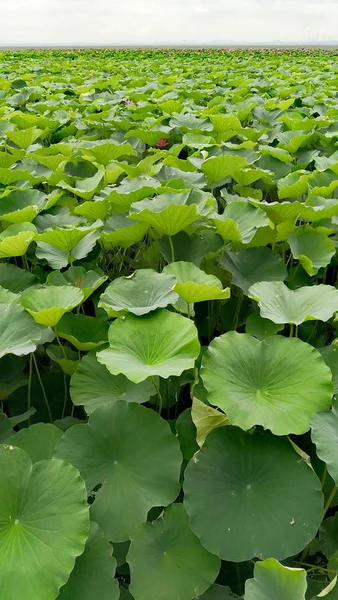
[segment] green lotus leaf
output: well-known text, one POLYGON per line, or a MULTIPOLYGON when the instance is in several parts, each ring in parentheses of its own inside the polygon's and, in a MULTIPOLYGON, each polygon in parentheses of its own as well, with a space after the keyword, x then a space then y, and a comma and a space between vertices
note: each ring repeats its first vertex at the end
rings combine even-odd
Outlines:
POLYGON ((213 126, 213 129, 216 133, 221 134, 227 133, 229 131, 240 131, 242 127, 239 119, 236 115, 232 115, 216 114, 209 117, 211 122, 213 126))
POLYGON ((124 248, 128 248, 134 244, 142 240, 146 234, 149 228, 149 224, 130 220, 125 214, 117 214, 108 218, 105 224, 105 226, 100 236, 100 240, 104 247, 109 248, 116 246, 120 246, 124 248))
POLYGON ((42 130, 34 126, 35 127, 26 128, 23 130, 9 130, 6 134, 8 139, 12 141, 15 145, 22 149, 26 150, 30 146, 40 137, 44 130, 42 130))
POLYGON ((82 358, 80 363, 71 379, 70 392, 73 403, 78 406, 83 405, 87 413, 90 414, 97 408, 106 404, 110 404, 122 400, 127 402, 142 403, 148 402, 151 396, 155 394, 155 389, 151 380, 145 380, 144 382, 137 384, 131 382, 123 375, 114 376, 102 365, 98 362, 94 354, 90 353, 82 358))
POLYGON ((311 286, 305 286, 296 290, 290 290, 283 282, 262 281, 251 286, 249 290, 249 297, 254 299, 257 302, 260 309, 261 316, 270 320, 277 324, 283 324, 288 323, 298 325, 306 321, 315 320, 328 321, 338 310, 338 292, 334 287, 322 284, 311 286))
POLYGON ((0 303, 0 358, 8 354, 13 354, 17 356, 23 356, 35 351, 38 341, 41 336, 41 329, 19 304, 13 303, 10 305, 0 303))
POLYGON ((250 186, 255 182, 261 179, 267 181, 271 184, 273 184, 273 179, 270 177, 273 175, 269 170, 253 168, 243 168, 233 173, 233 179, 240 185, 245 187, 250 186))
POLYGON ((330 412, 320 412, 314 415, 311 422, 311 433, 312 441, 315 443, 318 457, 326 463, 328 472, 337 485, 338 485, 338 418, 337 406, 335 402, 330 412))
POLYGON ((320 528, 319 533, 320 548, 324 555, 329 559, 336 553, 338 545, 338 515, 337 513, 332 517, 326 518, 323 522, 320 528))
POLYGON ((205 550, 198 539, 191 531, 188 518, 182 504, 173 504, 164 511, 163 516, 150 523, 142 523, 133 531, 127 559, 130 566, 131 580, 130 590, 135 600, 158 600, 160 590, 162 600, 171 600, 176 597, 182 600, 191 600, 193 595, 199 596, 211 586, 217 576, 220 568, 220 559, 205 550), (149 581, 153 583, 149 589, 149 581))
POLYGON ((191 417, 196 429, 196 440, 199 446, 202 447, 207 436, 213 429, 229 425, 229 419, 225 414, 194 397, 191 412, 191 417))
POLYGON ((210 205, 210 196, 199 190, 193 190, 189 192, 175 193, 166 193, 156 197, 152 200, 146 199, 131 205, 131 210, 130 218, 135 221, 139 221, 147 223, 151 226, 161 235, 165 235, 172 236, 184 229, 212 210, 213 206, 213 201, 210 205))
POLYGON ((302 215, 305 210, 305 204, 297 200, 293 202, 283 201, 285 202, 274 202, 258 201, 249 199, 250 204, 264 211, 270 220, 276 225, 301 218, 302 215))
POLYGON ((261 425, 266 429, 270 429, 275 435, 302 434, 309 430, 311 417, 320 410, 329 410, 331 403, 333 391, 330 371, 318 352, 300 339, 291 339, 278 336, 269 337, 261 341, 247 334, 239 334, 235 332, 228 332, 212 341, 207 352, 203 355, 201 375, 208 394, 209 403, 222 409, 227 415, 231 423, 247 430, 256 425, 261 425))
POLYGON ((175 423, 175 430, 176 430, 182 454, 185 461, 189 461, 195 453, 199 448, 196 439, 196 428, 192 420, 191 414, 191 410, 192 409, 188 408, 183 411, 177 419, 175 423))
POLYGON ((232 600, 235 598, 239 597, 231 592, 230 588, 219 585, 214 583, 202 596, 195 600, 232 600))
POLYGON ((0 401, 7 399, 14 391, 26 385, 27 383, 27 376, 23 372, 25 365, 25 359, 23 358, 8 354, 4 356, 0 361, 0 401))
POLYGON ((30 223, 20 223, 11 225, 4 230, 0 235, 0 258, 24 256, 30 244, 35 238, 37 233, 34 225, 30 223))
POLYGON ((88 507, 85 486, 76 469, 71 465, 59 460, 42 460, 33 465, 28 455, 22 450, 10 445, 0 447, 1 481, 0 512, 0 555, 2 567, 0 574, 1 593, 5 599, 18 600, 24 598, 28 600, 53 600, 57 598, 60 587, 66 582, 73 568, 76 557, 83 552, 89 529, 88 507))
POLYGON ((216 141, 214 137, 207 135, 191 132, 182 135, 182 143, 189 147, 199 150, 202 150, 206 148, 210 148, 216 145, 216 141))
POLYGON ((164 268, 164 272, 174 277, 177 283, 175 285, 174 290, 183 300, 189 304, 210 300, 224 300, 230 298, 230 292, 229 288, 223 289, 221 281, 217 277, 207 274, 192 263, 190 262, 180 261, 169 264, 164 268))
POLYGON ((223 427, 214 430, 208 436, 203 448, 189 464, 185 472, 184 490, 185 506, 190 519, 192 529, 206 549, 227 561, 240 562, 257 557, 261 559, 272 557, 282 560, 301 551, 316 534, 322 519, 323 511, 323 498, 320 480, 294 450, 287 439, 275 437, 269 433, 246 433, 235 427, 223 427))
POLYGON ((221 266, 232 274, 232 283, 239 287, 247 295, 250 287, 257 282, 266 281, 282 281, 286 279, 287 275, 287 270, 281 258, 267 247, 262 248, 252 248, 238 252, 225 252, 221 261, 221 266))
POLYGON ((52 271, 47 277, 46 284, 54 286, 63 286, 67 285, 79 288, 82 292, 85 300, 107 280, 107 276, 103 275, 103 273, 91 270, 88 270, 80 266, 75 267, 73 266, 65 271, 52 271))
POLYGON ((89 418, 88 425, 75 425, 66 431, 56 447, 55 456, 66 460, 78 468, 86 483, 89 494, 99 483, 103 485, 95 494, 95 499, 91 507, 91 516, 98 523, 107 539, 117 542, 128 540, 135 526, 145 521, 149 510, 155 506, 166 506, 175 500, 180 488, 179 480, 182 457, 178 441, 171 432, 168 424, 156 413, 137 404, 121 401, 96 409, 89 418))
POLYGON ((166 379, 172 375, 180 375, 183 371, 194 367, 194 363, 200 351, 200 347, 194 323, 181 315, 162 309, 141 317, 129 314, 125 318, 114 321, 110 327, 108 336, 110 348, 97 353, 97 360, 102 364, 114 375, 123 374, 134 383, 140 383, 149 377, 160 376, 166 379))
POLYGON ((35 189, 18 189, 4 193, 0 198, 0 220, 11 223, 16 223, 31 222, 43 208, 46 200, 46 195, 43 193, 35 189))
POLYGON ((75 158, 67 162, 64 169, 64 173, 70 177, 78 179, 86 179, 92 177, 96 174, 98 170, 96 166, 89 161, 83 159, 79 159, 75 158))
POLYGON ((15 303, 19 303, 20 299, 20 295, 18 294, 13 293, 10 291, 0 286, 0 304, 11 305, 9 304, 15 303))
POLYGON ((239 202, 232 202, 226 206, 222 215, 212 215, 211 218, 217 232, 226 241, 240 242, 244 244, 250 243, 258 229, 271 225, 269 220, 264 211, 245 202, 237 201, 239 202))
POLYGON ((11 438, 8 439, 8 443, 16 447, 20 448, 28 454, 33 464, 43 460, 52 458, 55 446, 57 442, 62 436, 62 430, 55 426, 49 423, 36 423, 27 428, 22 429, 11 438))
POLYGON ((293 568, 287 567, 281 564, 274 558, 270 558, 264 561, 255 563, 254 578, 246 580, 245 589, 245 600, 280 600, 305 600, 307 588, 306 571, 301 568, 293 568))
POLYGON ((142 269, 137 271, 132 275, 128 277, 121 277, 114 280, 100 297, 99 306, 105 309, 109 317, 117 317, 127 313, 131 313, 138 316, 147 314, 159 308, 163 308, 170 304, 174 304, 178 299, 178 295, 173 290, 175 283, 175 278, 165 273, 160 274, 151 269, 142 269))
POLYGON ((129 143, 118 144, 113 140, 102 140, 95 142, 88 148, 86 148, 86 154, 93 157, 97 162, 97 163, 106 167, 115 160, 123 156, 136 156, 137 153, 132 147, 129 143))
POLYGON ((298 260, 309 275, 316 275, 319 269, 327 266, 330 262, 336 251, 334 243, 325 235, 321 232, 307 226, 298 227, 292 232, 288 238, 288 241, 293 257, 298 260))
POLYGON ((116 567, 116 561, 112 554, 112 548, 108 540, 104 538, 102 532, 96 523, 91 522, 89 536, 85 548, 84 553, 76 559, 75 566, 66 585, 62 587, 57 600, 94 600, 99 596, 100 600, 118 600, 119 596, 119 589, 117 580, 114 578, 116 567))
POLYGON ((37 283, 35 275, 28 271, 20 268, 15 265, 7 263, 0 263, 0 283, 1 287, 7 289, 13 293, 17 293, 21 292, 37 283))
POLYGON ((118 186, 114 188, 107 188, 100 193, 112 204, 110 205, 118 212, 124 213, 129 211, 131 204, 153 196, 160 184, 157 180, 149 177, 138 177, 131 180, 125 180, 118 186))
POLYGON ((150 146, 155 146, 157 142, 161 139, 169 137, 167 131, 163 130, 147 130, 140 128, 135 129, 131 129, 125 136, 127 138, 133 137, 137 138, 146 144, 150 146))
POLYGON ((97 191, 104 176, 104 169, 98 169, 97 173, 91 177, 84 179, 77 179, 74 185, 70 185, 70 184, 64 181, 59 181, 58 184, 60 188, 65 189, 71 192, 77 196, 86 200, 91 200, 97 191))
POLYGON ((49 344, 46 349, 46 353, 48 357, 59 365, 63 372, 67 375, 72 375, 75 371, 79 364, 79 357, 78 353, 67 346, 60 347, 60 345, 56 344, 49 344))
POLYGON ((104 220, 107 216, 109 209, 109 203, 107 199, 96 198, 96 199, 83 202, 83 203, 76 206, 73 211, 75 215, 79 215, 84 217, 90 220, 95 221, 99 219, 104 220))
POLYGON ((331 344, 331 345, 320 348, 318 350, 322 356, 325 362, 329 367, 331 371, 334 391, 334 395, 338 393, 338 341, 336 338, 331 344))
POLYGON ((306 146, 314 134, 310 133, 304 133, 300 131, 286 131, 282 132, 278 135, 279 142, 280 140, 279 146, 283 149, 287 151, 292 153, 296 152, 302 147, 306 146))
POLYGON ((228 154, 230 155, 224 155, 212 157, 203 162, 201 166, 202 172, 207 176, 208 182, 212 185, 221 181, 226 177, 231 176, 240 169, 248 166, 248 161, 244 158, 239 156, 228 154))
POLYGON ((208 119, 203 119, 199 118, 192 114, 186 113, 188 114, 183 113, 176 116, 171 119, 169 123, 171 127, 175 128, 179 128, 183 133, 187 133, 191 130, 202 131, 212 131, 213 127, 208 119))
POLYGON ((304 206, 302 213, 302 217, 307 220, 313 222, 318 221, 322 219, 329 219, 335 216, 338 216, 338 202, 336 198, 326 198, 319 196, 313 196, 308 197, 304 206))
POLYGON ((109 325, 106 321, 80 314, 65 313, 56 325, 56 331, 59 337, 67 340, 80 351, 87 351, 95 349, 102 345, 107 343, 108 339, 108 333, 109 325))
POLYGON ((102 221, 98 221, 89 226, 63 227, 57 227, 47 230, 42 233, 37 234, 36 239, 37 242, 43 242, 54 247, 66 252, 70 252, 89 234, 97 230, 102 225, 102 221))
POLYGON ((0 441, 1 443, 5 442, 9 438, 13 436, 13 431, 11 422, 9 418, 1 411, 0 412, 0 441))
POLYGON ((31 314, 37 323, 53 327, 57 324, 63 315, 83 302, 84 296, 81 290, 72 286, 50 286, 48 287, 28 290, 21 295, 21 304, 25 310, 31 314))
POLYGON ((283 325, 275 324, 271 320, 264 318, 258 313, 254 312, 249 315, 246 322, 246 333, 250 334, 260 340, 262 340, 266 338, 274 335, 283 330, 283 325))
POLYGON ((260 151, 263 156, 265 155, 270 156, 280 161, 286 163, 291 162, 295 159, 293 157, 290 153, 283 149, 278 147, 268 146, 260 146, 260 151))
POLYGON ((285 199, 302 196, 308 192, 308 185, 307 181, 311 173, 307 171, 297 171, 291 173, 284 178, 279 179, 277 187, 278 187, 278 198, 282 200, 285 199))

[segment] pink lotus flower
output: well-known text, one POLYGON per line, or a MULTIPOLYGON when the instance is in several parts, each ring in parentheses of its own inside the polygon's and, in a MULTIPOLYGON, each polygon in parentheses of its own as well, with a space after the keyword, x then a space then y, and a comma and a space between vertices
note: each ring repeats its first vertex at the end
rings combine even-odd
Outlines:
POLYGON ((160 149, 163 149, 168 146, 168 143, 166 139, 165 138, 160 138, 156 144, 156 147, 160 149))
POLYGON ((132 100, 128 99, 126 101, 125 99, 125 104, 126 106, 130 106, 134 105, 134 102, 132 100))

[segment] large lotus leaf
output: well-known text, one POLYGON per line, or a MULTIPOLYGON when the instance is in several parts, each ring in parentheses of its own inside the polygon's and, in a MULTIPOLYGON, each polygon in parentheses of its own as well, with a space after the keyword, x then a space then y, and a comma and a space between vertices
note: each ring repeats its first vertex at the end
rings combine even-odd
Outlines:
POLYGON ((182 143, 189 147, 199 150, 202 150, 206 148, 210 148, 216 145, 216 141, 214 137, 207 135, 192 132, 182 135, 182 143))
POLYGON ((134 244, 142 240, 147 232, 150 226, 148 223, 137 222, 129 219, 123 214, 116 214, 116 215, 109 217, 106 222, 103 231, 101 232, 100 239, 104 247, 110 248, 116 246, 120 246, 124 248, 128 248, 134 244))
POLYGON ((317 454, 320 459, 326 463, 328 471, 338 487, 338 408, 335 402, 330 412, 320 412, 313 416, 311 423, 311 437, 316 446, 317 454))
POLYGON ((333 389, 330 370, 318 352, 309 345, 298 339, 291 339, 280 336, 269 337, 261 341, 247 334, 239 334, 235 332, 228 332, 212 341, 207 352, 203 356, 201 373, 204 385, 208 392, 208 400, 210 404, 220 407, 227 415, 231 423, 247 430, 256 425, 262 425, 265 429, 269 429, 276 435, 286 435, 290 433, 301 434, 309 430, 311 417, 320 410, 329 410, 333 393, 333 389))
POLYGON ((62 587, 57 600, 95 600, 99 597, 100 600, 118 600, 119 596, 119 589, 117 580, 114 578, 116 567, 116 561, 112 554, 112 547, 108 540, 104 538, 101 530, 95 522, 91 522, 89 536, 85 548, 84 553, 76 559, 75 566, 66 585, 62 587))
POLYGON ((72 286, 47 286, 49 287, 28 290, 22 294, 21 300, 21 304, 25 310, 31 314, 37 323, 49 326, 54 327, 65 313, 71 310, 83 301, 84 296, 81 290, 72 286))
POLYGON ((114 376, 102 365, 97 361, 94 354, 89 354, 84 356, 71 379, 70 392, 72 400, 75 405, 83 405, 87 413, 90 414, 97 408, 106 404, 110 404, 120 400, 123 400, 127 402, 142 403, 148 402, 151 396, 156 394, 153 383, 150 379, 138 384, 133 383, 123 375, 114 376))
POLYGON ((305 600, 305 594, 307 589, 306 570, 299 568, 291 568, 283 565, 273 558, 270 558, 264 561, 255 563, 254 578, 246 580, 244 600, 291 600, 305 600))
POLYGON ((283 201, 285 202, 267 202, 265 201, 261 202, 254 200, 250 199, 249 203, 263 210, 267 215, 270 220, 275 224, 279 224, 294 220, 301 217, 305 209, 305 204, 304 204, 297 200, 293 202, 283 201))
POLYGON ((275 323, 280 324, 288 323, 298 325, 306 321, 313 320, 328 321, 338 310, 338 291, 332 286, 320 284, 313 286, 305 286, 295 290, 291 290, 282 282, 262 281, 251 286, 249 290, 249 297, 253 298, 258 303, 262 317, 269 319, 275 323))
POLYGON ((16 223, 31 222, 43 207, 46 200, 46 195, 43 193, 35 189, 17 189, 4 194, 0 198, 0 220, 11 223, 16 223))
POLYGON ((99 273, 95 271, 86 269, 80 266, 73 266, 65 271, 52 271, 47 277, 47 284, 55 286, 73 286, 81 289, 85 300, 107 280, 107 276, 103 275, 102 271, 99 273))
POLYGON ((328 560, 337 552, 338 544, 338 513, 335 513, 335 515, 324 520, 320 528, 319 533, 319 538, 320 546, 321 550, 328 560))
POLYGON ((90 200, 94 195, 98 189, 103 178, 104 174, 104 169, 99 169, 96 174, 91 177, 84 179, 77 179, 73 186, 68 183, 64 181, 59 181, 58 184, 62 189, 65 189, 82 198, 86 200, 90 200))
POLYGON ((212 215, 212 220, 218 234, 226 241, 239 242, 245 244, 250 243, 258 229, 271 225, 269 220, 264 211, 251 205, 243 201, 229 203, 224 210, 223 215, 212 215))
POLYGON ((191 305, 192 303, 210 300, 224 300, 230 298, 230 292, 229 288, 223 289, 221 281, 215 276, 207 274, 191 262, 180 261, 169 264, 164 268, 164 272, 171 275, 175 278, 176 282, 174 289, 184 301, 191 305))
POLYGON ((99 219, 104 220, 107 216, 109 209, 109 202, 105 199, 100 198, 96 198, 96 199, 84 202, 75 207, 73 211, 75 215, 79 215, 84 217, 92 221, 99 219))
POLYGON ((46 353, 49 358, 57 363, 61 368, 63 372, 67 375, 73 375, 79 363, 79 354, 68 346, 64 346, 61 348, 59 344, 49 344, 46 349, 46 353))
POLYGON ((229 588, 216 584, 214 584, 201 596, 195 600, 232 600, 239 597, 233 594, 229 588))
POLYGON ((277 186, 278 188, 278 198, 282 200, 302 196, 307 193, 308 189, 307 181, 311 173, 308 171, 297 171, 289 174, 286 177, 279 179, 277 186))
POLYGON ((168 424, 156 413, 137 404, 121 401, 95 410, 89 418, 88 425, 76 425, 67 430, 56 447, 55 456, 63 459, 77 467, 86 482, 89 494, 98 484, 103 485, 95 494, 95 499, 91 507, 91 515, 101 528, 108 539, 117 542, 128 540, 131 532, 136 525, 145 521, 149 510, 155 506, 166 506, 174 501, 179 491, 180 466, 182 459, 178 441, 172 433, 168 424))
POLYGON ((101 195, 105 197, 109 201, 116 212, 124 213, 129 211, 131 204, 153 196, 160 184, 156 179, 144 177, 139 177, 131 180, 125 180, 118 186, 111 188, 107 188, 101 192, 101 195))
POLYGON ((105 321, 92 317, 87 316, 82 314, 66 313, 62 317, 56 326, 56 331, 59 337, 67 340, 80 351, 89 351, 97 348, 108 342, 108 334, 109 324, 105 321))
POLYGON ((131 537, 131 545, 127 556, 127 560, 130 566, 131 580, 130 590, 135 600, 168 600, 175 598, 182 600, 190 600, 195 595, 199 596, 208 589, 217 577, 220 567, 220 560, 203 548, 198 538, 192 533, 187 515, 182 504, 174 504, 164 511, 163 516, 153 522, 143 523, 134 530, 131 537))
POLYGON ((40 137, 44 130, 38 128, 34 126, 35 127, 26 128, 23 130, 18 129, 16 130, 10 130, 6 132, 7 137, 17 146, 22 149, 26 150, 30 146, 40 137))
POLYGON ((76 158, 69 161, 65 164, 64 170, 65 174, 71 177, 75 178, 84 179, 92 177, 96 174, 98 169, 95 165, 88 161, 83 159, 78 159, 76 158))
POLYGON ((310 276, 317 274, 319 269, 327 266, 330 262, 336 251, 334 243, 325 235, 319 231, 305 226, 296 228, 288 238, 288 241, 293 257, 298 260, 310 276))
POLYGON ((15 265, 7 263, 0 263, 0 283, 1 287, 7 289, 13 293, 19 293, 37 283, 35 275, 28 271, 20 268, 15 265))
POLYGON ((132 275, 128 277, 121 277, 114 280, 106 289, 100 298, 99 307, 104 308, 110 318, 120 316, 128 312, 138 316, 147 314, 159 308, 163 308, 170 304, 174 304, 178 299, 178 295, 173 290, 176 282, 174 276, 164 273, 160 274, 151 269, 142 269, 137 271, 132 275))
POLYGON ((271 320, 263 318, 259 313, 253 311, 248 317, 246 321, 246 333, 247 333, 261 340, 265 339, 267 337, 274 335, 283 330, 283 325, 273 323, 271 320))
POLYGON ((261 559, 272 557, 282 560, 299 553, 316 534, 322 519, 324 502, 319 479, 305 462, 301 460, 287 439, 274 436, 269 433, 246 433, 235 427, 224 427, 213 430, 209 435, 202 450, 191 460, 185 472, 184 492, 185 504, 193 532, 198 536, 206 549, 227 561, 240 562, 257 557, 261 559))
POLYGON ((28 223, 20 223, 11 225, 4 230, 0 235, 0 258, 21 256, 25 255, 30 244, 35 238, 37 234, 36 228, 33 224, 26 222, 28 223))
POLYGON ((70 252, 89 234, 97 230, 102 225, 102 221, 98 221, 89 226, 65 227, 57 227, 47 230, 42 233, 37 234, 36 241, 45 243, 66 252, 70 252))
POLYGON ((49 423, 36 423, 27 428, 22 429, 11 438, 8 439, 8 443, 16 447, 20 448, 28 454, 33 464, 42 460, 52 458, 55 446, 62 435, 62 430, 55 426, 49 423))
POLYGON ((17 356, 23 356, 35 351, 38 342, 41 336, 41 329, 22 307, 15 303, 8 305, 0 303, 0 357, 10 354, 14 354, 17 356))
POLYGON ((191 409, 187 407, 180 415, 176 420, 175 424, 175 428, 179 441, 181 450, 184 460, 188 461, 192 458, 195 453, 199 448, 196 439, 196 428, 192 420, 191 415, 191 409))
POLYGON ((26 385, 28 380, 27 375, 23 373, 25 366, 25 359, 21 357, 17 357, 9 354, 2 357, 0 361, 0 401, 7 399, 14 391, 26 385))
POLYGON ((221 266, 232 274, 232 283, 242 289, 246 296, 250 287, 257 282, 266 281, 282 281, 286 279, 287 275, 287 270, 281 258, 266 246, 261 248, 252 248, 238 252, 232 252, 224 253, 223 257, 221 261, 221 266))
POLYGON ((179 375, 184 371, 193 367, 200 350, 196 327, 192 321, 180 315, 163 309, 141 317, 129 314, 125 318, 114 321, 110 327, 109 336, 110 349, 100 351, 97 355, 98 361, 105 366, 114 375, 122 374, 135 383, 139 383, 152 376, 160 376, 166 379, 172 375, 179 375))
POLYGON ((89 156, 93 156, 97 163, 106 167, 115 160, 123 156, 136 156, 137 153, 132 147, 129 143, 118 144, 113 140, 102 140, 96 142, 88 148, 86 148, 86 152, 89 156))
POLYGON ((191 417, 196 429, 196 440, 199 446, 202 447, 208 435, 213 429, 229 425, 229 419, 225 414, 194 397, 191 412, 191 417))
POLYGON ((204 215, 212 211, 214 204, 209 195, 198 190, 193 190, 189 192, 175 193, 166 193, 156 197, 152 200, 147 199, 132 204, 130 211, 130 218, 135 221, 139 221, 147 223, 151 226, 161 235, 173 236, 187 227, 199 219, 204 215))
POLYGON ((33 465, 28 455, 21 449, 7 445, 0 448, 0 477, 1 481, 0 504, 0 557, 1 561, 0 584, 3 598, 14 600, 54 600, 58 595, 59 589, 67 580, 73 568, 76 557, 83 552, 89 529, 88 511, 85 484, 74 467, 60 460, 42 460, 33 465))
POLYGON ((230 155, 223 155, 209 158, 201 164, 201 171, 207 176, 208 182, 212 185, 221 181, 226 177, 231 176, 240 169, 248 166, 248 161, 244 158, 239 156, 228 154, 230 155))
POLYGON ((19 303, 20 297, 20 295, 12 292, 0 286, 0 304, 11 305, 9 304, 15 303, 19 303))
POLYGON ((338 394, 338 339, 334 339, 331 345, 320 348, 318 350, 322 356, 325 362, 329 367, 331 369, 333 385, 334 390, 334 394, 338 394))

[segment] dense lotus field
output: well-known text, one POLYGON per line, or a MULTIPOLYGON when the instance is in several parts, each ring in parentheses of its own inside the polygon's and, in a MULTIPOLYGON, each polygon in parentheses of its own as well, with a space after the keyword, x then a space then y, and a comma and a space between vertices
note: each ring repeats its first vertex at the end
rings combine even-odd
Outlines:
POLYGON ((230 600, 237 597, 247 600, 337 600, 338 542, 338 309, 338 56, 332 52, 165 52, 155 51, 9 52, 0 54, 0 563, 0 600, 230 600))

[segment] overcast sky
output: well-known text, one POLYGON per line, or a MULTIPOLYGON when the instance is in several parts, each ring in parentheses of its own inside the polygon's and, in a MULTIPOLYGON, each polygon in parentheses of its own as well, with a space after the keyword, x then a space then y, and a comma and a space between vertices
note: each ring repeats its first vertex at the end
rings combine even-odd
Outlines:
POLYGON ((104 45, 125 44, 167 44, 258 43, 276 42, 332 41, 338 39, 338 0, 0 0, 1 18, 0 45, 46 45, 63 44, 67 45, 96 44, 104 45))

